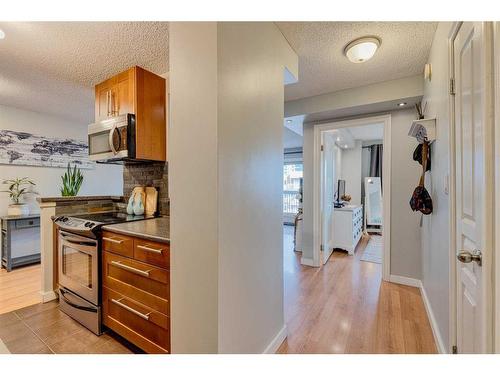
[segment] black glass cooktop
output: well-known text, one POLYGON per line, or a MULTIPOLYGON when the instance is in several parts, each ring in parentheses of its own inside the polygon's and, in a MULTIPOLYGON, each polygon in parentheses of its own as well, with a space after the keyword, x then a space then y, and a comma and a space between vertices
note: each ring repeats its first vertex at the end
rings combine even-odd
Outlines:
POLYGON ((71 217, 77 218, 104 224, 112 224, 125 222, 142 220, 147 219, 153 218, 155 216, 135 215, 129 215, 123 212, 107 212, 103 213, 99 213, 76 215, 71 215, 71 217))

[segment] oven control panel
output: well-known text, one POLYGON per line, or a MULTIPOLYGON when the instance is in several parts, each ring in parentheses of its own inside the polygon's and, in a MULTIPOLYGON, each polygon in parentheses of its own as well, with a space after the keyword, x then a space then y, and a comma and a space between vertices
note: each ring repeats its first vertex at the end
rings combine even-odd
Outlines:
POLYGON ((63 216, 62 216, 55 218, 54 221, 57 225, 63 228, 83 230, 89 230, 89 231, 97 225, 97 223, 79 218, 63 216))

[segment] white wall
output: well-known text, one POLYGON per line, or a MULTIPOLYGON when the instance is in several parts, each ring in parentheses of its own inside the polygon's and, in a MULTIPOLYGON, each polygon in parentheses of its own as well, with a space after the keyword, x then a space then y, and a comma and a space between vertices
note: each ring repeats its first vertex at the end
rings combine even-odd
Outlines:
MULTIPOLYGON (((83 124, 50 115, 0 105, 0 129, 29 132, 36 134, 62 138, 66 137, 81 140, 87 140, 87 124, 83 124)), ((64 168, 10 165, 0 164, 0 180, 18 177, 29 177, 37 184, 36 189, 42 196, 60 196, 61 176, 66 172, 64 168)), ((93 169, 82 169, 84 180, 79 195, 123 195, 123 167, 118 165, 98 165, 93 169)), ((0 193, 0 215, 6 215, 7 207, 10 201, 7 193, 0 193)), ((39 211, 35 195, 26 198, 33 212, 39 211)))
MULTIPOLYGON (((420 279, 421 275, 421 242, 419 222, 421 216, 411 211, 409 204, 412 192, 418 183, 420 170, 419 164, 412 160, 413 151, 416 146, 415 140, 407 136, 408 131, 415 116, 412 109, 400 110, 391 112, 391 175, 392 179, 391 190, 391 274, 420 279)), ((312 211, 313 203, 313 124, 304 124, 304 192, 303 251, 302 256, 312 262, 313 229, 312 231, 313 215, 312 211)))
POLYGON ((362 150, 362 141, 355 141, 355 146, 352 148, 342 150, 342 155, 341 178, 346 181, 346 194, 350 194, 352 199, 350 203, 357 205, 361 204, 361 184, 362 150))
POLYGON ((285 66, 296 75, 298 62, 296 55, 273 23, 173 23, 170 29, 171 124, 169 143, 169 181, 171 204, 171 239, 176 251, 172 253, 172 350, 176 353, 210 352, 233 353, 261 353, 284 328, 282 243, 283 110, 284 96, 283 71, 285 66))
POLYGON ((428 62, 432 64, 432 80, 425 83, 425 93, 423 101, 428 103, 426 117, 436 117, 436 123, 437 127, 436 140, 431 146, 432 171, 426 176, 426 186, 432 197, 434 210, 432 215, 425 216, 422 231, 422 281, 436 322, 440 337, 446 350, 450 350, 450 339, 449 320, 450 310, 449 279, 450 275, 449 262, 449 237, 450 233, 449 212, 450 207, 449 196, 444 192, 445 180, 449 174, 450 151, 449 146, 449 130, 450 126, 448 85, 449 81, 448 37, 451 30, 452 24, 448 22, 438 23, 428 62))

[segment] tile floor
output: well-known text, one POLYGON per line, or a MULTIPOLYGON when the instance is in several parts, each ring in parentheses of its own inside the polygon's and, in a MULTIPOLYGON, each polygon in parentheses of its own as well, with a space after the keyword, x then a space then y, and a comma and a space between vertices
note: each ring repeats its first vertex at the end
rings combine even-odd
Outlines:
POLYGON ((56 301, 43 304, 38 304, 0 315, 0 338, 11 353, 36 354, 126 354, 139 353, 141 351, 113 333, 106 333, 98 337, 58 309, 58 303, 56 301))

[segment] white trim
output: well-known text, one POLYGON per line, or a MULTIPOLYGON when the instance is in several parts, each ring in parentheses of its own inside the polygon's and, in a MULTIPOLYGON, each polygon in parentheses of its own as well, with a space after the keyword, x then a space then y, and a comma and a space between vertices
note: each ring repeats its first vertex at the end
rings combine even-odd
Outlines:
MULTIPOLYGON (((455 164, 455 101, 454 96, 448 94, 449 100, 449 116, 450 120, 449 131, 449 186, 449 221, 450 223, 449 230, 449 278, 449 347, 456 346, 457 342, 457 309, 456 300, 457 296, 456 279, 456 226, 455 217, 456 213, 455 164)), ((448 79, 454 78, 454 40, 460 28, 462 22, 454 22, 451 28, 448 36, 449 64, 448 79)))
POLYGON ((402 276, 396 275, 390 275, 389 280, 390 282, 402 285, 410 286, 414 287, 421 288, 421 280, 402 276))
POLYGON ((427 294, 423 285, 419 279, 419 287, 428 318, 433 333, 434 339, 437 349, 440 354, 448 354, 448 351, 447 351, 443 341, 439 330, 439 326, 436 320, 429 300, 428 299, 427 294))
POLYGON ((58 298, 56 293, 54 291, 42 292, 41 290, 40 294, 42 303, 44 303, 49 302, 58 298))
POLYGON ((383 160, 383 184, 384 188, 383 203, 383 272, 382 277, 384 281, 389 281, 390 275, 390 249, 391 227, 390 217, 391 207, 391 114, 386 114, 346 120, 335 121, 314 125, 313 136, 314 141, 313 154, 313 253, 312 266, 320 267, 321 223, 320 190, 321 184, 321 136, 322 132, 335 129, 356 126, 370 125, 376 123, 384 123, 384 136, 383 143, 384 147, 383 160))
POLYGON ((287 328, 286 324, 285 324, 271 341, 264 351, 263 350, 263 354, 275 354, 277 350, 278 350, 280 346, 286 338, 287 336, 287 328))
MULTIPOLYGON (((493 26, 494 30, 493 40, 494 52, 494 100, 495 106, 494 143, 495 162, 494 169, 495 190, 494 191, 495 213, 494 221, 495 223, 494 253, 493 258, 495 259, 494 270, 496 276, 500 275, 500 237, 496 234, 500 233, 500 164, 498 161, 500 157, 500 105, 495 104, 500 102, 500 48, 498 48, 500 41, 500 22, 494 22, 493 26)), ((495 283, 494 330, 494 353, 500 353, 500 277, 495 277, 495 283)))
POLYGON ((301 260, 301 264, 307 266, 316 267, 316 266, 313 259, 309 258, 304 258, 302 255, 301 260))

